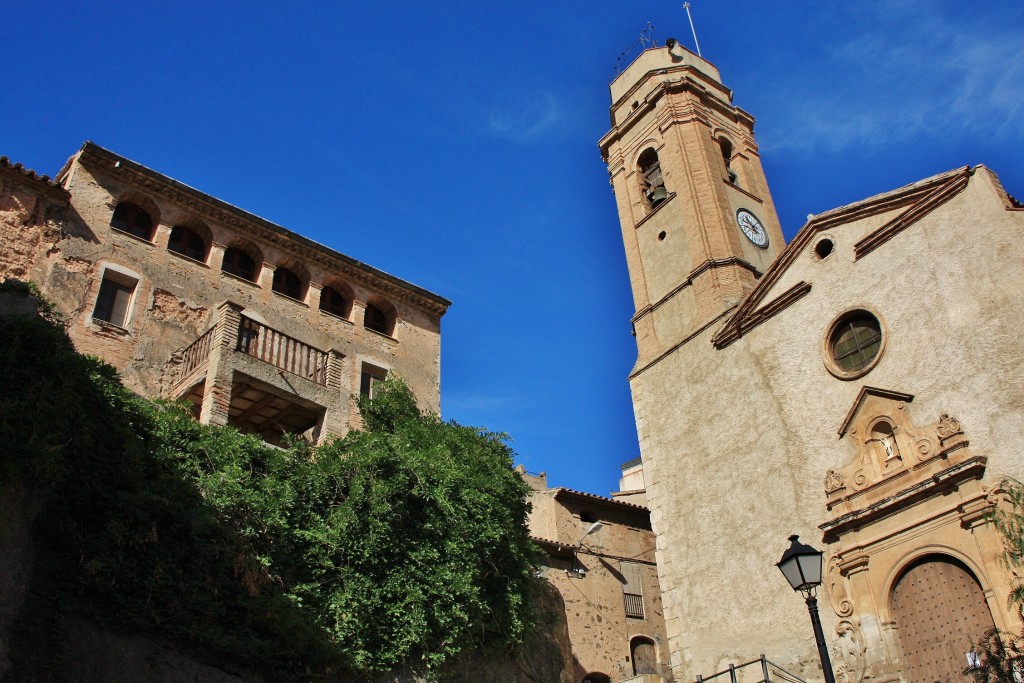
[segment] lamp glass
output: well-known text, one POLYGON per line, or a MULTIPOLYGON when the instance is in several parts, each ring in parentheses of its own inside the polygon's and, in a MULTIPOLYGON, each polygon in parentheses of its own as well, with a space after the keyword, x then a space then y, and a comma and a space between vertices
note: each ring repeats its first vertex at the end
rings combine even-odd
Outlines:
POLYGON ((800 571, 800 564, 797 557, 794 556, 778 566, 787 580, 794 590, 800 590, 805 583, 804 579, 800 571))
POLYGON ((799 563, 800 568, 800 572, 803 576, 805 587, 814 587, 820 585, 822 580, 822 557, 823 553, 818 552, 813 554, 799 555, 796 558, 799 563))
POLYGON ((798 541, 798 535, 790 536, 791 545, 777 565, 793 589, 797 591, 810 590, 820 585, 822 577, 822 558, 824 553, 798 541))

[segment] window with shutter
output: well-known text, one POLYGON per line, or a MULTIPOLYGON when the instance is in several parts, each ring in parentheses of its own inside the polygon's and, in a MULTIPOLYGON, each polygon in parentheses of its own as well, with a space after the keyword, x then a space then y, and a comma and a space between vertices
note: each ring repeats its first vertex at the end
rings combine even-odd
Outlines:
POLYGON ((620 571, 624 579, 623 589, 625 613, 627 617, 645 619, 642 587, 639 563, 622 561, 620 565, 620 571))

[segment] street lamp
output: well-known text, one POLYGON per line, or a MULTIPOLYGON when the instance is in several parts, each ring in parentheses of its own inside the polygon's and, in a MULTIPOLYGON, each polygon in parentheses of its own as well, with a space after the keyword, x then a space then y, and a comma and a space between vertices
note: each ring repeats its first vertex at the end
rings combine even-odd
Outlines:
POLYGON ((791 544, 777 564, 794 591, 799 591, 804 595, 810 616, 826 683, 835 683, 834 676, 818 612, 815 590, 822 582, 822 562, 823 552, 799 542, 798 535, 793 535, 789 537, 791 544))

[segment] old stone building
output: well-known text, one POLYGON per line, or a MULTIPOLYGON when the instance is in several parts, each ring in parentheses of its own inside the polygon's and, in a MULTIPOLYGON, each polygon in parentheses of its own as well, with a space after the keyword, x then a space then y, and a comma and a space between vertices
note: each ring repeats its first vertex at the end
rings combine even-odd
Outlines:
POLYGON ((988 627, 1020 630, 1019 617, 1006 607, 1011 578, 999 560, 1001 541, 987 518, 1001 498, 1000 480, 1024 475, 1024 241, 1024 212, 986 167, 963 167, 810 218, 786 246, 760 162, 750 114, 737 107, 714 65, 675 44, 647 50, 611 84, 611 129, 599 143, 614 186, 636 310, 633 320, 639 356, 630 378, 657 557, 672 670, 679 681, 713 673, 763 654, 804 678, 822 677, 806 607, 774 567, 793 534, 825 551, 826 580, 821 589, 822 617, 839 681, 961 681, 967 653, 988 627))
POLYGON ((284 433, 304 434, 314 442, 329 434, 342 434, 359 419, 352 396, 372 393, 375 383, 395 371, 405 379, 423 407, 439 412, 439 365, 440 319, 451 302, 95 145, 87 141, 52 181, 0 158, 0 276, 35 281, 68 321, 70 336, 80 352, 98 355, 116 367, 129 387, 146 396, 190 400, 202 422, 232 425, 277 444, 284 433))
POLYGON ((541 574, 562 596, 574 662, 571 678, 575 683, 666 683, 672 680, 669 674, 667 642, 654 556, 654 539, 647 508, 634 503, 548 485, 546 474, 530 474, 520 466, 519 470, 533 490, 531 496, 530 533, 541 552, 539 562, 541 574))

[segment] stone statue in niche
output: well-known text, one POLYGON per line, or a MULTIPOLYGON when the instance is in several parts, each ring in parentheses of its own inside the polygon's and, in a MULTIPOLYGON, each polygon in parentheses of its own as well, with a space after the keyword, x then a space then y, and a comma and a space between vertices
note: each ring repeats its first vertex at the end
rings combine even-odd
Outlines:
POLYGON ((866 441, 866 443, 877 443, 880 447, 881 465, 884 467, 902 463, 902 457, 899 446, 896 439, 896 430, 898 429, 888 422, 883 420, 874 425, 871 430, 871 436, 866 441))

